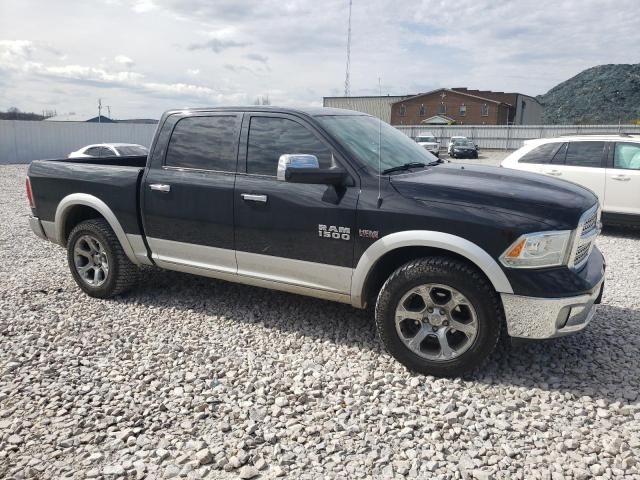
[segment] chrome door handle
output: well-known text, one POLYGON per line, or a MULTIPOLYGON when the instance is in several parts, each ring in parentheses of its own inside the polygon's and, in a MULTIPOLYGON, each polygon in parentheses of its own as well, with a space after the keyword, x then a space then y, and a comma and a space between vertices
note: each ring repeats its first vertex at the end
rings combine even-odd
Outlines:
POLYGON ((150 184, 149 187, 151 190, 158 191, 166 193, 170 192, 170 185, 164 184, 150 184))
POLYGON ((630 179, 630 177, 626 175, 615 175, 611 177, 613 180, 622 181, 629 181, 630 179))
POLYGON ((265 203, 267 202, 267 195, 252 194, 248 194, 245 193, 241 194, 242 199, 246 201, 251 201, 265 203))
POLYGON ((562 172, 558 170, 551 170, 544 172, 547 173, 549 175, 555 176, 559 176, 562 175, 562 172))

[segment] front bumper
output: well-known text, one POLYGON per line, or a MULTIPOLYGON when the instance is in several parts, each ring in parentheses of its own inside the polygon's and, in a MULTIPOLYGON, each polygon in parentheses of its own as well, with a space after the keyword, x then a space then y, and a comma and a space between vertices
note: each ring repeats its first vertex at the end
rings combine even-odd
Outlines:
POLYGON ((459 151, 454 150, 453 153, 456 157, 463 158, 472 158, 476 156, 477 155, 477 151, 473 150, 469 150, 459 151))
POLYGON ((600 302, 604 285, 603 277, 590 293, 578 296, 557 298, 546 298, 530 297, 511 294, 501 294, 506 320, 508 333, 511 337, 531 339, 544 339, 558 337, 574 333, 584 329, 592 319, 600 302))
POLYGON ((48 239, 46 235, 42 225, 38 217, 29 216, 29 225, 33 232, 39 237, 45 240, 47 240, 48 239))

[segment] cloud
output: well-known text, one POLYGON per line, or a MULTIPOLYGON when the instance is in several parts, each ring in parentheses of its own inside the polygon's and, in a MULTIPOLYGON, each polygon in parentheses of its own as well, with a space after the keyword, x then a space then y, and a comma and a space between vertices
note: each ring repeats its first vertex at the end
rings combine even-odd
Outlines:
POLYGON ((35 49, 33 42, 26 40, 0 40, 0 63, 6 64, 10 64, 23 61, 27 58, 31 57, 35 49))
POLYGON ((132 68, 135 64, 135 62, 130 58, 124 55, 117 55, 114 59, 116 63, 118 63, 128 68, 132 68))
MULTIPOLYGON (((96 89, 110 88, 109 102, 121 112, 133 105, 141 116, 149 108, 171 107, 185 102, 213 104, 246 98, 250 101, 267 91, 273 104, 316 105, 326 95, 342 92, 345 73, 348 4, 346 0, 105 0, 79 10, 72 0, 45 1, 33 15, 48 19, 33 25, 22 22, 33 0, 4 2, 0 19, 0 75, 5 83, 0 91, 0 101, 38 110, 46 108, 45 99, 73 104, 85 98, 97 98, 96 89), (82 29, 60 29, 72 8, 82 29), (144 62, 144 68, 132 62, 114 60, 120 56, 144 62), (50 94, 56 86, 63 86, 64 93, 50 94)), ((637 0, 514 0, 506 3, 487 0, 459 0, 452 9, 449 0, 415 0, 406 8, 399 8, 397 0, 373 0, 352 3, 351 94, 378 94, 378 78, 382 78, 383 94, 415 93, 446 86, 515 91, 535 95, 595 64, 639 62, 635 46, 640 43, 640 31, 637 27, 637 0)))
MULTIPOLYGON (((232 103, 239 98, 246 98, 245 93, 229 93, 206 86, 180 82, 162 82, 146 79, 145 75, 136 72, 113 70, 96 66, 91 66, 74 64, 58 65, 49 65, 39 62, 29 60, 37 51, 33 44, 27 41, 0 41, 0 67, 7 72, 26 75, 31 78, 38 77, 43 77, 80 85, 87 85, 100 88, 114 88, 125 89, 153 95, 176 98, 214 101, 218 103, 228 102, 232 103)), ((117 56, 116 62, 131 67, 134 63, 130 58, 123 56, 117 56)))
POLYGON ((246 58, 265 64, 269 63, 268 62, 268 58, 267 56, 255 53, 250 53, 246 55, 246 58))
POLYGON ((188 50, 192 50, 209 49, 216 53, 220 53, 227 49, 232 48, 244 47, 250 44, 247 42, 242 42, 229 39, 225 39, 213 38, 207 41, 199 43, 193 43, 188 46, 188 50))

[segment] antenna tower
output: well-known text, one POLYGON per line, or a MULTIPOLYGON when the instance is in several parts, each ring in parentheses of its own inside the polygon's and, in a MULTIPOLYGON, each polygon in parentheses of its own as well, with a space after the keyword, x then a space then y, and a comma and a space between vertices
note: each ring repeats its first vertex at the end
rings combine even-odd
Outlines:
POLYGON ((352 0, 349 0, 349 8, 348 25, 347 48, 346 70, 344 88, 344 93, 345 97, 350 97, 350 61, 351 39, 351 20, 352 4, 352 0))

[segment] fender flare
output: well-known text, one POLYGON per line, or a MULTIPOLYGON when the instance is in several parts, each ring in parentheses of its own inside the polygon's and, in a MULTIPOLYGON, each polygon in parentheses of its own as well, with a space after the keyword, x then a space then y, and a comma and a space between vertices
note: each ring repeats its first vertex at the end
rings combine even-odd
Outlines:
POLYGON ((122 226, 113 212, 108 205, 98 198, 92 195, 80 193, 74 193, 63 198, 59 203, 56 209, 55 218, 56 242, 63 246, 64 229, 67 217, 72 207, 79 205, 87 206, 93 208, 101 214, 113 230, 129 260, 137 265, 141 263, 136 257, 133 249, 122 226))
POLYGON ((514 293, 511 285, 504 272, 497 262, 483 249, 470 241, 458 236, 436 231, 418 230, 411 230, 390 234, 381 238, 368 247, 359 260, 357 265, 353 272, 351 287, 351 302, 353 306, 361 308, 365 302, 363 298, 365 283, 369 274, 380 258, 391 251, 405 247, 417 247, 421 246, 436 248, 455 253, 465 258, 478 267, 487 277, 498 293, 514 293))

